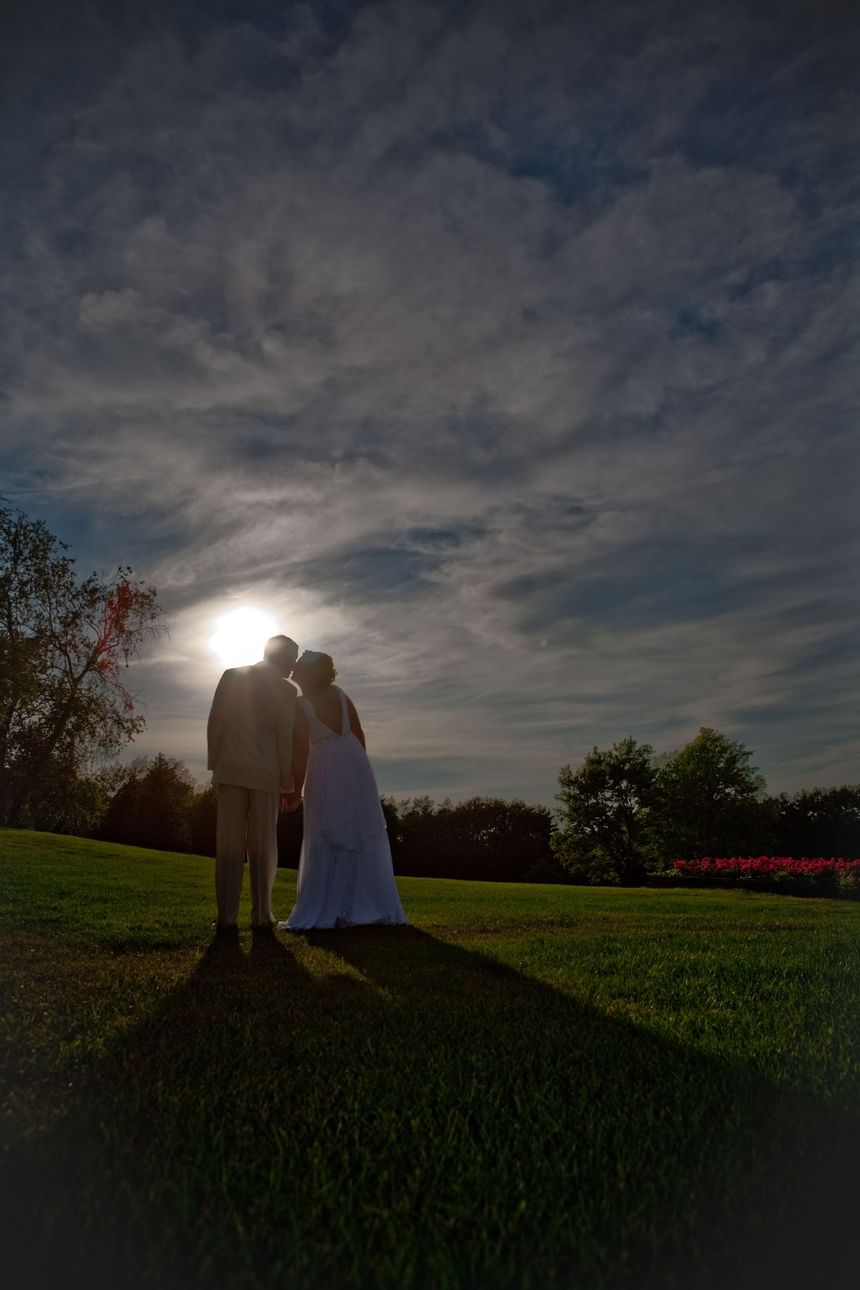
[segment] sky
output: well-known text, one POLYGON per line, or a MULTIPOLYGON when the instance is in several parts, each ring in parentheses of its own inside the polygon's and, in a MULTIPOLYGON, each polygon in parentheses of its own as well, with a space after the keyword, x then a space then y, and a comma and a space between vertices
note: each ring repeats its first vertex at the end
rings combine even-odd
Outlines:
POLYGON ((69 543, 83 571, 127 564, 158 589, 170 630, 135 666, 132 680, 148 722, 129 755, 168 752, 205 780, 204 718, 223 663, 209 643, 223 614, 254 607, 304 646, 328 651, 362 715, 381 791, 459 799, 480 793, 552 803, 559 768, 628 735, 666 752, 711 725, 749 746, 771 792, 860 780, 858 518, 860 107, 856 74, 860 18, 837 4, 635 3, 291 3, 287 1, 13 4, 0 66, 0 493, 69 543))

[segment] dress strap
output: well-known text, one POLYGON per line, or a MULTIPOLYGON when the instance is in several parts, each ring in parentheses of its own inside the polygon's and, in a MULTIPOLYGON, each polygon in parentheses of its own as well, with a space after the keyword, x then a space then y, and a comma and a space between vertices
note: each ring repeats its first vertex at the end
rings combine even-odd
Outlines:
POLYGON ((350 732, 350 724, 348 706, 345 693, 339 687, 335 687, 338 691, 341 700, 342 728, 341 732, 342 736, 347 736, 350 732))

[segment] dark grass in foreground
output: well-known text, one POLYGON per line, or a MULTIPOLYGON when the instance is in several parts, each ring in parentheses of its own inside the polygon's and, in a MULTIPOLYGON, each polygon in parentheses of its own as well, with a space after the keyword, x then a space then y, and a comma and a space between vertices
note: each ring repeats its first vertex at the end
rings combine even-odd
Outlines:
MULTIPOLYGON (((739 893, 598 890, 403 879, 399 885, 414 928, 345 931, 208 949, 212 862, 44 835, 0 832, 2 900, 3 1250, 9 1285, 87 1287, 554 1287, 836 1287, 853 1262, 857 1130, 858 906, 739 893)), ((293 875, 279 874, 276 910, 289 911, 293 875)))

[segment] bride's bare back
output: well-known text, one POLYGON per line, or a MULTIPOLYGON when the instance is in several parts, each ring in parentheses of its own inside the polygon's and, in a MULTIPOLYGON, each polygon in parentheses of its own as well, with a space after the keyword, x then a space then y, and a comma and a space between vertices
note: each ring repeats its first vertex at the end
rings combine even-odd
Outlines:
MULTIPOLYGON (((340 735, 344 733, 342 729, 342 709, 339 690, 334 685, 328 685, 321 689, 305 695, 312 705, 316 714, 323 723, 336 734, 340 735)), ((355 708, 351 700, 345 695, 348 709, 350 729, 364 747, 365 741, 364 734, 355 708)))

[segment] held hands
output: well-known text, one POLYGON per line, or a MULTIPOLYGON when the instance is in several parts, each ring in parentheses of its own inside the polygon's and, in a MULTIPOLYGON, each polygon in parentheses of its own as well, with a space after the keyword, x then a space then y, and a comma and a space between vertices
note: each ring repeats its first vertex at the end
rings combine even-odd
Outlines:
POLYGON ((293 792, 281 794, 280 799, 280 812, 293 813, 298 810, 302 802, 302 793, 294 791, 293 792))

